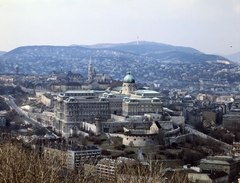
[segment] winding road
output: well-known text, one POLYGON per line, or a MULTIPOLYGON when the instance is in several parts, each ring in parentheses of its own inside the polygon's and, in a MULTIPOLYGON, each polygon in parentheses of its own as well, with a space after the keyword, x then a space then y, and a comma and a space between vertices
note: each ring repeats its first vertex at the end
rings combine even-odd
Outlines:
POLYGON ((4 97, 9 106, 11 106, 23 119, 24 120, 29 123, 33 125, 39 129, 43 130, 45 133, 53 136, 57 137, 54 133, 50 131, 46 128, 40 124, 35 120, 29 117, 15 104, 14 99, 10 94, 8 98, 4 97))

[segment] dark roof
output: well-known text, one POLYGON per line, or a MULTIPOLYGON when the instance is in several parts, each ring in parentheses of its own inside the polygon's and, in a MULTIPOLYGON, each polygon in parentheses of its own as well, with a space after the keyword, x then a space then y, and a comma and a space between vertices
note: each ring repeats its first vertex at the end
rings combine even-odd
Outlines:
POLYGON ((69 146, 69 150, 76 151, 80 151, 91 150, 95 150, 99 149, 95 146, 82 146, 74 144, 73 144, 69 146))
POLYGON ((76 82, 69 82, 65 84, 68 86, 80 86, 80 83, 76 82))
POLYGON ((161 127, 162 128, 158 121, 154 121, 154 122, 160 130, 161 127))
POLYGON ((109 85, 110 89, 112 89, 118 86, 122 86, 123 82, 121 81, 112 81, 109 85))
POLYGON ((125 77, 124 76, 123 82, 126 83, 135 83, 135 80, 133 76, 132 76, 130 72, 129 71, 125 77))

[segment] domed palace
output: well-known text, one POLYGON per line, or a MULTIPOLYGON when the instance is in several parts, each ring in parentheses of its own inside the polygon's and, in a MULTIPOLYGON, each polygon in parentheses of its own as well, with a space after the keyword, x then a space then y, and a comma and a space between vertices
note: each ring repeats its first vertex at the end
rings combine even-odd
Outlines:
POLYGON ((122 94, 129 95, 135 91, 136 89, 135 80, 131 73, 129 71, 125 77, 124 77, 123 81, 122 90, 122 94))

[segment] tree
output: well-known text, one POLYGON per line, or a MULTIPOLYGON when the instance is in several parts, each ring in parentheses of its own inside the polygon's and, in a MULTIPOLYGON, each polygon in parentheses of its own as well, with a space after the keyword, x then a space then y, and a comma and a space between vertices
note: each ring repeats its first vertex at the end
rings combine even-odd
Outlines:
POLYGON ((4 98, 0 97, 0 111, 3 110, 9 111, 10 109, 9 105, 6 103, 4 98))
POLYGON ((10 122, 13 121, 16 116, 18 116, 18 114, 14 109, 10 111, 5 115, 5 116, 7 124, 8 125, 10 125, 10 122))
POLYGON ((37 120, 40 124, 42 121, 42 119, 38 117, 37 120))
POLYGON ((160 130, 157 135, 157 137, 156 137, 159 144, 160 145, 164 145, 164 141, 165 137, 164 132, 163 130, 160 130))
POLYGON ((87 138, 83 136, 80 137, 81 143, 83 145, 87 145, 87 138))

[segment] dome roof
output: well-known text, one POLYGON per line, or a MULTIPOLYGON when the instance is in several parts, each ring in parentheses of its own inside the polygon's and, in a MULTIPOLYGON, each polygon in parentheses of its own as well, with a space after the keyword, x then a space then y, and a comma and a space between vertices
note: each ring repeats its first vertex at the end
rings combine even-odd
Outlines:
POLYGON ((123 82, 126 83, 135 83, 135 80, 133 76, 132 76, 130 72, 129 71, 125 77, 124 76, 123 82))

